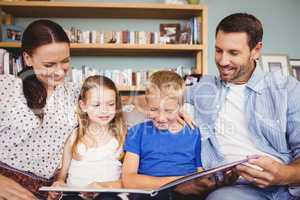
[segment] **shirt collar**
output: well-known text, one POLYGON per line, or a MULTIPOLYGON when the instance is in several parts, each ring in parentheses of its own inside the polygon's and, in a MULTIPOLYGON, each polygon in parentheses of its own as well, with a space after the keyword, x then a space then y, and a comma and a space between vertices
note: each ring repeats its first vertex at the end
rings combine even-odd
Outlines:
MULTIPOLYGON (((260 94, 261 94, 261 90, 265 87, 264 82, 265 73, 261 68, 257 62, 256 65, 255 69, 252 74, 246 85, 246 87, 260 94)), ((229 87, 228 83, 227 85, 223 80, 222 81, 218 75, 216 78, 216 81, 217 85, 225 87, 229 87)))
POLYGON ((263 81, 265 76, 265 72, 263 72, 263 71, 259 65, 257 64, 255 69, 250 79, 249 79, 247 83, 247 87, 256 92, 260 94, 261 94, 261 90, 265 87, 264 81, 263 81))

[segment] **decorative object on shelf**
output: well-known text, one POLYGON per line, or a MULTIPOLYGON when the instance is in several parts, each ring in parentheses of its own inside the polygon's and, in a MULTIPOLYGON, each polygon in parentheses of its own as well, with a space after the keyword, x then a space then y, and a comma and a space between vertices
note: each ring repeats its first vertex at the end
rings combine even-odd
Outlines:
POLYGON ((185 4, 187 3, 183 0, 165 0, 165 3, 168 4, 185 4))
POLYGON ((180 29, 180 24, 176 23, 170 23, 168 24, 160 24, 160 43, 165 44, 177 44, 179 43, 180 29))
POLYGON ((195 84, 200 81, 200 80, 202 76, 201 74, 186 74, 188 75, 184 75, 184 77, 183 77, 185 81, 185 85, 187 86, 191 86, 195 84))
POLYGON ((195 4, 196 5, 200 3, 200 0, 187 0, 188 4, 195 4))
POLYGON ((186 22, 183 26, 182 30, 180 31, 179 42, 181 44, 192 44, 193 40, 192 42, 192 32, 190 22, 186 22))
POLYGON ((17 25, 3 24, 1 26, 1 41, 9 42, 20 41, 21 41, 22 31, 23 33, 24 28, 20 26, 17 25))
POLYGON ((278 71, 280 70, 282 74, 282 75, 286 75, 286 76, 290 74, 290 69, 288 60, 288 56, 285 54, 262 54, 260 58, 260 65, 264 71, 269 72, 278 71))
POLYGON ((289 62, 292 69, 292 75, 300 81, 300 59, 290 59, 289 62))

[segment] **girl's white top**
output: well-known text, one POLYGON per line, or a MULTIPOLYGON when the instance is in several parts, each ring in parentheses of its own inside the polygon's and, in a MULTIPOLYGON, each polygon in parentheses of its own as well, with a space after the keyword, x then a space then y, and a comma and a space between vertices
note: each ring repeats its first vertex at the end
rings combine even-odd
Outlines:
POLYGON ((121 169, 121 163, 119 160, 122 150, 121 148, 118 148, 118 142, 116 138, 111 138, 107 143, 100 147, 94 148, 88 148, 82 143, 78 144, 77 150, 80 156, 82 157, 81 160, 76 160, 72 159, 71 162, 68 175, 67 182, 68 185, 76 187, 85 186, 93 182, 102 182, 115 181, 120 179, 121 169))

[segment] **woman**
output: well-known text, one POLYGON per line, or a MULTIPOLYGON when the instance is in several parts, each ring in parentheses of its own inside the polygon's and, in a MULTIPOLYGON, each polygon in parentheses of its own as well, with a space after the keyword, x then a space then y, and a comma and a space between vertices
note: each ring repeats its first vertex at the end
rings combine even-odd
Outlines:
POLYGON ((70 67, 70 42, 64 30, 57 24, 49 20, 37 20, 30 24, 23 33, 22 40, 22 54, 25 65, 18 77, 7 75, 0 75, 0 144, 0 199, 17 199, 24 200, 40 198, 46 198, 48 194, 38 192, 38 188, 42 185, 51 185, 52 181, 60 162, 64 141, 72 132, 77 125, 75 110, 75 105, 79 92, 79 88, 75 85, 64 80, 70 67))

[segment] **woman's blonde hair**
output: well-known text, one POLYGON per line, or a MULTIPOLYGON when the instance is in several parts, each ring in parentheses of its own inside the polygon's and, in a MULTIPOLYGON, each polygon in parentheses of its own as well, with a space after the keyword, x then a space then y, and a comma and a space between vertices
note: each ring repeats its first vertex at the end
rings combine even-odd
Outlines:
MULTIPOLYGON (((82 86, 78 102, 81 100, 84 101, 86 100, 87 93, 90 89, 102 87, 113 90, 116 95, 116 113, 114 119, 110 123, 110 129, 113 133, 115 138, 117 139, 119 144, 118 148, 122 148, 124 143, 125 137, 127 132, 127 128, 123 117, 121 99, 118 91, 113 81, 105 76, 98 75, 94 75, 87 78, 84 82, 82 86)), ((83 142, 82 139, 86 133, 87 129, 89 125, 89 121, 87 113, 82 110, 78 104, 77 107, 77 114, 79 122, 79 127, 74 141, 72 147, 72 158, 79 160, 81 156, 78 154, 77 147, 80 142, 83 142)))

